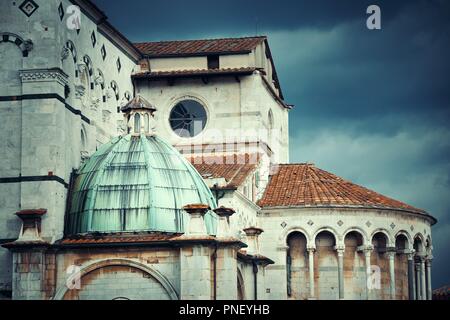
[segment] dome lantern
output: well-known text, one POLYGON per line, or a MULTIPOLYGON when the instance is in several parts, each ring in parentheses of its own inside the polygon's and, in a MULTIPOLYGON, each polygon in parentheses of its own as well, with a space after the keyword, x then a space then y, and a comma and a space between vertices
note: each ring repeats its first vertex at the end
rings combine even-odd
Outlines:
POLYGON ((146 100, 140 96, 134 98, 121 108, 121 111, 124 113, 125 121, 127 125, 127 133, 136 136, 143 134, 147 136, 151 136, 155 135, 155 129, 156 125, 154 117, 154 112, 158 110, 151 104, 146 100))

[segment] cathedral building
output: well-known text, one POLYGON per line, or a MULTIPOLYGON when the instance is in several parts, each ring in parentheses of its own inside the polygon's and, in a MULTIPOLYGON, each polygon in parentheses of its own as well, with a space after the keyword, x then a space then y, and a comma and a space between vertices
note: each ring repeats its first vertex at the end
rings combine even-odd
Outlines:
POLYGON ((289 112, 299 112, 285 101, 267 36, 238 38, 132 43, 109 23, 104 13, 89 0, 2 0, 0 15, 0 150, 0 297, 4 299, 50 300, 197 299, 213 300, 318 299, 399 299, 422 300, 431 299, 432 226, 437 222, 429 213, 345 180, 308 163, 294 164, 289 161, 289 112))

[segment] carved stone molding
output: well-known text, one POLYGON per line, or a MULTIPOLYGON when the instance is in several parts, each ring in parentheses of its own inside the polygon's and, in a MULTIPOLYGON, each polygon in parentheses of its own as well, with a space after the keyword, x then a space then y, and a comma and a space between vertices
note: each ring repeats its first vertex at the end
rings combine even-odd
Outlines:
POLYGON ((55 68, 53 69, 36 69, 20 70, 20 76, 22 83, 41 82, 51 82, 56 81, 64 86, 68 84, 68 75, 64 73, 61 69, 55 68))
POLYGON ((70 53, 70 49, 66 46, 65 45, 62 49, 61 54, 61 60, 63 61, 67 59, 69 57, 70 53))

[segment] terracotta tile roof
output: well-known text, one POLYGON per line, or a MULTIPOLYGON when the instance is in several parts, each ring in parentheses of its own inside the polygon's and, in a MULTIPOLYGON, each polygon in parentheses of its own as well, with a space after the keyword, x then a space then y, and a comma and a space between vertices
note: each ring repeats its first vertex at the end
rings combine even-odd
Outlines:
POLYGON ((190 77, 195 76, 199 77, 203 76, 220 75, 248 75, 253 73, 258 68, 250 67, 244 67, 240 68, 233 68, 211 69, 182 70, 164 71, 147 72, 137 73, 131 76, 134 78, 142 78, 157 79, 162 78, 185 77, 190 77))
POLYGON ((328 206, 382 208, 388 208, 404 210, 424 214, 426 212, 396 200, 387 197, 361 186, 354 184, 326 171, 320 169, 310 164, 289 164, 279 166, 278 170, 271 178, 263 197, 257 204, 262 207, 295 206, 328 206))
POLYGON ((133 45, 143 54, 147 56, 154 57, 183 56, 203 55, 214 54, 228 54, 249 52, 254 49, 257 45, 266 40, 266 36, 261 36, 257 37, 230 38, 214 39, 192 40, 172 41, 150 42, 136 43, 133 45))
POLYGON ((176 237, 181 234, 165 233, 127 234, 109 234, 101 235, 103 234, 96 235, 92 234, 88 235, 84 235, 70 236, 66 238, 61 240, 58 244, 63 245, 73 245, 96 244, 113 244, 136 243, 147 243, 164 242, 176 237))
POLYGON ((188 158, 188 159, 204 179, 213 178, 211 179, 224 178, 226 181, 226 186, 221 186, 225 188, 237 188, 243 183, 250 174, 252 174, 257 167, 260 159, 257 154, 247 154, 243 155, 217 156, 201 156, 188 158))
POLYGON ((433 299, 436 300, 450 300, 450 286, 446 285, 433 291, 433 299))

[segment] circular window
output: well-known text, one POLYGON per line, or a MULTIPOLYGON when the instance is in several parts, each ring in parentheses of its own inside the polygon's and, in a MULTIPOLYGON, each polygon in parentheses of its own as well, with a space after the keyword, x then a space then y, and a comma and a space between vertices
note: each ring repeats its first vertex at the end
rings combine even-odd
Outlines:
POLYGON ((206 111, 202 104, 194 100, 184 100, 175 105, 172 110, 170 114, 170 124, 172 129, 178 136, 187 138, 194 137, 201 133, 204 129, 206 125, 207 117, 206 111))

